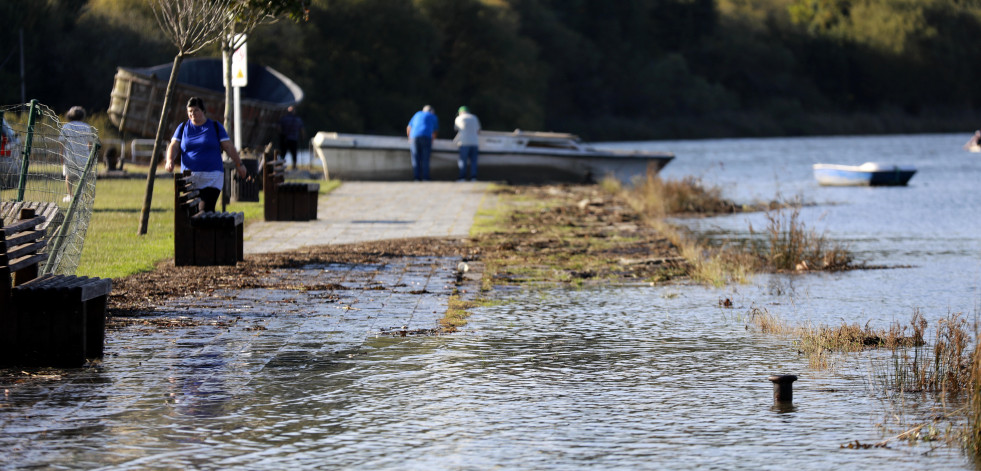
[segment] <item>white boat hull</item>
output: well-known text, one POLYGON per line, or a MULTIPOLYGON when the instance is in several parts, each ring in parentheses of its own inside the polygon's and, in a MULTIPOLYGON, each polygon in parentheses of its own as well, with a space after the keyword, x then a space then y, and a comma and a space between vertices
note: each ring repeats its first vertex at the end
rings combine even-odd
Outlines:
POLYGON ((916 168, 872 163, 866 163, 860 166, 856 166, 829 164, 814 164, 813 169, 815 178, 821 186, 905 186, 916 172, 916 168))
MULTIPOLYGON (((509 149, 494 142, 495 134, 489 133, 488 137, 482 140, 478 161, 478 179, 486 181, 505 181, 513 183, 574 182, 594 182, 610 176, 629 184, 634 179, 661 170, 674 156, 668 153, 645 152, 625 153, 577 149, 509 149)), ((413 179, 408 139, 403 137, 335 134, 321 132, 314 138, 313 150, 325 165, 330 178, 344 180, 393 181, 413 179)), ((436 139, 430 163, 431 177, 435 180, 455 180, 458 176, 458 149, 451 140, 436 139)))

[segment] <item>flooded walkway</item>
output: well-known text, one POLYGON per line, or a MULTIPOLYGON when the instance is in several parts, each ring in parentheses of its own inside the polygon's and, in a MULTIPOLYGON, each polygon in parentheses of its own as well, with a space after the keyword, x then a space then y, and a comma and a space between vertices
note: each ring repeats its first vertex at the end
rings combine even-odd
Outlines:
MULTIPOLYGON (((121 321, 107 333, 105 361, 76 370, 0 370, 0 469, 41 468, 122 469, 226 469, 230 466, 251 469, 278 469, 293 452, 263 456, 262 450, 321 430, 315 417, 325 411, 310 411, 309 404, 354 400, 339 392, 351 384, 350 369, 372 367, 365 357, 414 339, 431 339, 451 295, 460 290, 455 274, 459 258, 431 256, 387 259, 375 264, 326 264, 274 270, 267 274, 286 289, 218 290, 178 299, 156 307, 159 316, 121 321)), ((250 222, 245 230, 246 254, 284 252, 311 246, 414 237, 466 237, 489 184, 482 183, 347 183, 320 199, 317 222, 250 222)))

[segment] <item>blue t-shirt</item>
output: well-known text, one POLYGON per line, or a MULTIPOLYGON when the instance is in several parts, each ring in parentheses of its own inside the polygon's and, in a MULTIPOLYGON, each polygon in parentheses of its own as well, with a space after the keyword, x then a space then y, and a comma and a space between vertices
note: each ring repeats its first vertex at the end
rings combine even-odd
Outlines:
POLYGON ((193 172, 223 171, 223 165, 221 154, 220 142, 230 139, 221 123, 208 119, 203 125, 197 126, 189 121, 185 122, 183 128, 179 125, 175 132, 173 138, 179 141, 182 153, 181 160, 182 167, 193 172), (215 126, 219 128, 216 136, 215 126))
POLYGON ((438 119, 434 113, 423 111, 417 111, 408 124, 410 131, 410 138, 427 137, 431 138, 433 133, 438 131, 438 119))

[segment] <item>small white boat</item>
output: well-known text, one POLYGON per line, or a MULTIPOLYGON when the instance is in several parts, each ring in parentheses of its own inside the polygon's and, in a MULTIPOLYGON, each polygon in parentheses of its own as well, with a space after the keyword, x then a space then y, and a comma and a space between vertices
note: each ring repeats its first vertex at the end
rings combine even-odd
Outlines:
POLYGON ((905 186, 917 170, 911 166, 901 166, 871 162, 867 162, 859 166, 828 164, 813 164, 814 175, 819 184, 823 186, 905 186))
MULTIPOLYGON (((488 181, 506 181, 515 183, 566 182, 596 182, 609 175, 629 184, 636 176, 644 177, 648 171, 656 173, 675 157, 669 152, 601 150, 584 143, 575 135, 563 133, 517 131, 511 132, 481 131, 479 144, 478 179, 488 181)), ((325 166, 331 178, 346 180, 412 180, 412 172, 408 139, 403 136, 383 136, 319 132, 313 140, 312 147, 325 166)), ((458 149, 451 139, 436 139, 430 164, 432 179, 437 180, 455 180, 458 175, 458 149)))

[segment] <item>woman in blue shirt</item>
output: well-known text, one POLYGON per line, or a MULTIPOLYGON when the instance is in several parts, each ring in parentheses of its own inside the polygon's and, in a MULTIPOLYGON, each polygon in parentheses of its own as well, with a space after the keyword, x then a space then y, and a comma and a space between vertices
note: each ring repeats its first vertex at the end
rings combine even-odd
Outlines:
POLYGON ((244 180, 247 174, 238 154, 224 128, 221 124, 206 117, 206 110, 203 100, 198 97, 191 97, 187 104, 187 113, 189 120, 178 127, 173 136, 167 152, 165 167, 168 172, 173 171, 176 157, 180 159, 182 169, 191 171, 190 182, 193 188, 198 189, 202 200, 201 211, 214 211, 224 180, 224 168, 221 155, 223 150, 231 157, 235 164, 238 176, 244 180))

